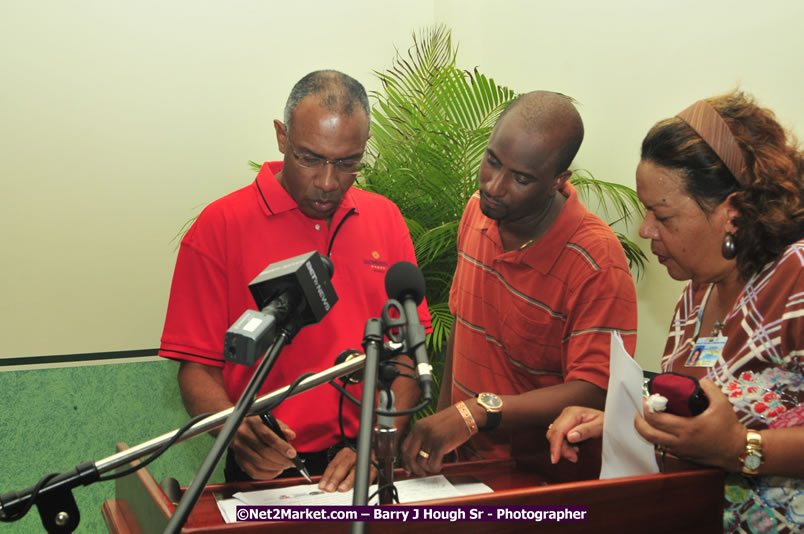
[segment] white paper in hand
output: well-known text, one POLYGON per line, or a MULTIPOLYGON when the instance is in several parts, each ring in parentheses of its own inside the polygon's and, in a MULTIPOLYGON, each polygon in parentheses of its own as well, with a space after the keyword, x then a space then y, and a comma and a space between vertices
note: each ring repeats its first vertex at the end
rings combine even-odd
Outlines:
POLYGON ((611 336, 610 359, 610 375, 606 400, 602 444, 602 465, 600 479, 651 474, 659 472, 655 457, 654 446, 639 435, 634 426, 634 420, 636 413, 642 414, 642 386, 644 377, 642 369, 628 354, 619 333, 614 332, 611 336))

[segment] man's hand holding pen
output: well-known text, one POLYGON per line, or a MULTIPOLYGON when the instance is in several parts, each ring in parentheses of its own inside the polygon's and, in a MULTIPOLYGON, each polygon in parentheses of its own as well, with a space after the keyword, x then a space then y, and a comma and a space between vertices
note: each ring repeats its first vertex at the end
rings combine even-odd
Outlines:
MULTIPOLYGON (((277 419, 269 412, 260 414, 260 418, 265 425, 281 439, 286 442, 290 442, 286 434, 282 429, 277 419)), ((291 452, 296 453, 291 459, 295 467, 306 480, 312 484, 312 480, 304 464, 304 461, 299 457, 295 450, 291 449, 287 452, 291 452)))
POLYGON ((296 433, 285 424, 281 423, 286 440, 283 440, 264 423, 259 416, 251 416, 245 418, 243 422, 239 427, 230 446, 237 464, 250 477, 255 480, 270 480, 275 478, 285 470, 295 466, 288 454, 295 455, 296 451, 288 441, 296 438, 296 433))
MULTIPOLYGON (((234 458, 243 471, 254 480, 272 480, 287 469, 296 468, 310 482, 309 471, 290 442, 296 438, 296 434, 288 425, 269 414, 247 417, 240 426, 230 446, 234 454, 234 458)), ((320 489, 329 492, 351 490, 354 484, 356 453, 348 447, 342 447, 329 461, 318 483, 320 489)), ((370 476, 372 482, 376 476, 376 470, 372 464, 370 476)))

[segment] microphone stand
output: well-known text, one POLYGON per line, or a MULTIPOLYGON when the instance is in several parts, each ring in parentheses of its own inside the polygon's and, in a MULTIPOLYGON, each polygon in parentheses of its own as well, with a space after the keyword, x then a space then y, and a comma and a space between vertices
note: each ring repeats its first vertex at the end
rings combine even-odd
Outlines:
MULTIPOLYGON (((102 474, 121 468, 135 460, 158 451, 175 438, 178 428, 162 435, 95 462, 90 461, 82 463, 72 470, 64 472, 42 484, 38 492, 36 504, 47 532, 72 533, 78 526, 80 515, 72 495, 71 490, 81 485, 88 485, 97 481, 102 474)), ((294 396, 343 376, 348 376, 362 369, 365 365, 366 356, 360 355, 345 362, 333 366, 303 380, 288 394, 289 386, 285 386, 258 398, 253 404, 250 414, 257 413, 274 407, 278 401, 284 397, 294 396)), ((0 496, 0 519, 12 519, 28 504, 34 493, 34 486, 23 490, 9 492, 0 496)), ((232 407, 209 416, 195 423, 175 440, 178 443, 220 427, 227 421, 236 408, 232 407)))
MULTIPOLYGON (((374 414, 374 400, 376 388, 379 361, 384 335, 383 323, 377 318, 368 319, 365 327, 363 347, 366 355, 366 362, 364 373, 360 419, 358 434, 355 480, 353 498, 353 506, 367 505, 370 474, 371 450, 371 443, 374 414)), ((360 520, 352 523, 352 533, 365 533, 365 523, 360 520)))
MULTIPOLYGON (((393 504, 394 499, 393 482, 393 469, 398 439, 398 432, 393 423, 394 418, 390 416, 377 414, 377 425, 374 429, 374 435, 376 456, 379 466, 378 487, 380 504, 393 504)), ((379 390, 378 403, 382 410, 392 412, 396 409, 394 395, 390 388, 391 383, 383 381, 381 372, 380 382, 383 388, 379 390)))
POLYGON ((264 383, 280 352, 291 340, 300 327, 298 319, 291 319, 288 326, 281 328, 266 354, 259 363, 256 370, 223 427, 204 461, 180 501, 163 532, 171 534, 178 533, 186 521, 204 489, 215 468, 231 443, 238 428, 249 412, 260 389, 264 383))
MULTIPOLYGON (((386 303, 380 318, 372 318, 367 321, 364 332, 363 345, 366 361, 364 372, 359 428, 358 432, 355 483, 353 489, 353 506, 364 506, 368 504, 368 491, 370 480, 371 454, 375 409, 374 401, 377 388, 379 364, 384 355, 383 339, 386 335, 394 342, 401 342, 401 329, 405 326, 404 310, 399 302, 390 298, 386 303), (399 318, 391 318, 394 313, 399 318)), ((376 430, 378 457, 385 480, 392 481, 393 473, 394 454, 397 438, 392 416, 382 416, 378 423, 382 428, 376 430)), ((396 376, 395 372, 384 373, 381 381, 383 388, 380 394, 380 404, 386 412, 385 403, 393 410, 394 400, 390 387, 396 376), (386 391, 390 397, 386 400, 386 391)), ((393 499, 393 487, 389 483, 380 494, 380 504, 389 504, 393 499)), ((365 532, 365 522, 355 520, 352 524, 352 534, 360 534, 365 532)))

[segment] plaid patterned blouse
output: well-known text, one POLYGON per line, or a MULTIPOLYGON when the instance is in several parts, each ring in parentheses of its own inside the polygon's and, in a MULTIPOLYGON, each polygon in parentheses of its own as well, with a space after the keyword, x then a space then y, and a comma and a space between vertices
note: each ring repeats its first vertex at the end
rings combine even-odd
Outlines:
MULTIPOLYGON (((769 264, 748 281, 727 318, 721 334, 728 338, 718 362, 711 368, 687 368, 685 363, 693 348, 700 313, 705 304, 710 285, 687 285, 677 304, 662 362, 662 369, 712 379, 731 400, 740 421, 752 429, 781 428, 804 425, 804 318, 804 239, 789 246, 777 261, 769 264)), ((801 532, 804 528, 804 480, 773 476, 748 477, 735 473, 727 475, 725 493, 724 532, 801 532)))

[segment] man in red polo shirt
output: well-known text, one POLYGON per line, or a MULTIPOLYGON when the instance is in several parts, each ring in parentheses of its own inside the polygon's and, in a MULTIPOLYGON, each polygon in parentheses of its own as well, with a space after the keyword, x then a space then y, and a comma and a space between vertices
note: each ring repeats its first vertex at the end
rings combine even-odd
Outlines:
MULTIPOLYGON (((253 183, 212 203, 201 214, 181 242, 159 355, 181 361, 178 379, 183 401, 190 415, 223 410, 235 405, 255 369, 223 360, 224 334, 246 309, 257 308, 247 286, 267 265, 314 250, 329 257, 334 265, 333 285, 339 300, 321 322, 302 329, 280 355, 261 390, 261 395, 287 385, 304 372, 319 372, 334 365, 336 356, 345 349, 361 347, 366 319, 379 316, 387 299, 384 284, 387 267, 399 261, 416 262, 410 235, 397 206, 381 196, 352 188, 369 134, 369 106, 364 87, 351 77, 335 71, 316 71, 304 77, 293 87, 285 109, 284 122, 274 121, 279 149, 285 161, 265 163, 253 183)), ((311 474, 323 474, 319 487, 327 491, 347 491, 354 483, 355 452, 343 444, 339 420, 340 393, 327 384, 290 398, 272 411, 291 444, 280 439, 255 416, 245 419, 231 444, 225 472, 228 480, 274 478, 294 464, 289 460, 299 453, 311 474)), ((398 379, 393 386, 398 410, 414 405, 418 399, 418 388, 413 381, 398 379)), ((343 405, 343 425, 346 437, 356 437, 360 410, 347 400, 343 405)), ((423 325, 429 327, 429 315, 424 301, 419 309, 423 325)), ((360 398, 360 385, 350 392, 360 398)), ((408 419, 397 418, 400 430, 408 419)))
POLYGON ((417 474, 440 471, 444 455, 459 447, 460 459, 504 458, 544 442, 544 428, 569 404, 604 407, 608 379, 611 332, 620 332, 631 355, 635 349, 637 317, 635 288, 622 247, 611 229, 582 205, 571 183, 569 167, 583 139, 583 123, 571 100, 557 93, 535 92, 521 96, 504 111, 493 130, 479 172, 479 190, 469 201, 460 224, 458 236, 458 261, 449 299, 455 321, 448 345, 438 413, 416 423, 402 447, 402 456, 406 469, 417 474))

